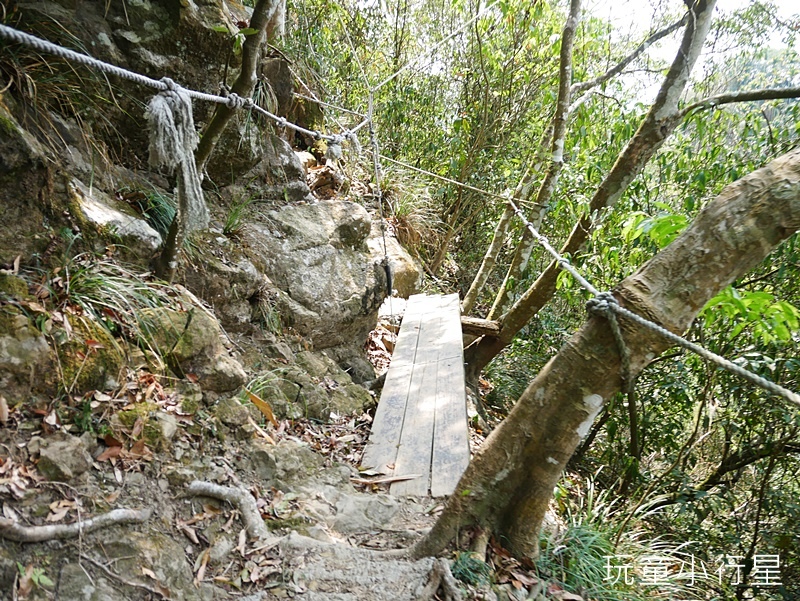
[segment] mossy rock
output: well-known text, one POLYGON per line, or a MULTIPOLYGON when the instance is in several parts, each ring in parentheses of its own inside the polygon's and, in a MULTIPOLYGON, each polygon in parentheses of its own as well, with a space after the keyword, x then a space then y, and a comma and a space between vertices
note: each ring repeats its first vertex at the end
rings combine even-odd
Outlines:
POLYGON ((150 402, 135 403, 131 408, 118 412, 112 419, 112 430, 115 427, 130 430, 140 418, 143 422, 142 436, 148 446, 153 449, 160 450, 167 448, 170 444, 171 439, 175 432, 176 426, 174 416, 161 412, 157 404, 150 402))
POLYGON ((31 298, 31 295, 29 294, 27 282, 20 277, 8 274, 0 274, 0 297, 12 298, 18 300, 23 300, 31 298))
POLYGON ((131 428, 140 417, 145 420, 149 420, 152 414, 159 410, 158 404, 151 402, 141 402, 143 403, 138 403, 129 408, 117 413, 117 417, 121 425, 127 428, 131 428))
POLYGON ((222 347, 219 337, 221 332, 218 323, 202 310, 195 308, 185 311, 177 311, 162 307, 142 311, 142 319, 147 324, 148 342, 162 357, 169 358, 179 364, 186 362, 201 356, 212 357, 218 355, 222 347))
POLYGON ((54 330, 53 335, 58 342, 56 348, 61 367, 62 385, 73 394, 80 394, 93 390, 102 390, 115 385, 121 371, 127 362, 116 341, 104 327, 88 319, 78 318, 71 321, 71 330, 69 334, 63 329, 54 330))

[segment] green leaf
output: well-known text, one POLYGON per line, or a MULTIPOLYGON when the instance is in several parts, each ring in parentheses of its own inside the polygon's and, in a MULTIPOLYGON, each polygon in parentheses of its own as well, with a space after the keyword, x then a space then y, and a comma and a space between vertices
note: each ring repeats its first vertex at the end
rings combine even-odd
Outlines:
POLYGON ((240 29, 238 33, 247 36, 252 35, 258 33, 258 29, 251 28, 247 27, 249 28, 244 28, 240 29))
POLYGON ((229 33, 229 28, 223 25, 212 26, 212 30, 217 32, 224 33, 229 33))

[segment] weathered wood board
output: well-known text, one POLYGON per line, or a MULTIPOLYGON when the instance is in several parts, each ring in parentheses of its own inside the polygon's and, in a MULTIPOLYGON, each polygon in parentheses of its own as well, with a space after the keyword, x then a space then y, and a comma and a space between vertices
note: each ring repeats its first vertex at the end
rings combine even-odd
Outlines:
POLYGON ((362 461, 362 467, 397 477, 415 475, 413 479, 393 483, 390 489, 393 494, 407 496, 445 496, 452 493, 469 460, 469 450, 461 325, 458 294, 448 296, 414 295, 409 300, 368 442, 362 461))

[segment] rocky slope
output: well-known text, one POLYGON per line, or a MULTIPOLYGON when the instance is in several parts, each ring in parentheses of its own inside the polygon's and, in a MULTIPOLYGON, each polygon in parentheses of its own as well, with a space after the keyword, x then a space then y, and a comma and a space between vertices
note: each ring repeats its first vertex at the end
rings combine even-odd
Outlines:
MULTIPOLYGON (((148 272, 162 247, 173 209, 174 176, 148 170, 143 108, 151 92, 19 46, 2 45, 0 112, 0 499, 0 594, 3 598, 64 599, 249 599, 413 599, 428 579, 433 561, 409 562, 356 549, 350 543, 381 549, 407 545, 428 525, 437 506, 397 501, 362 479, 355 468, 368 430, 373 396, 360 384, 376 376, 362 349, 387 290, 384 248, 370 195, 310 193, 304 167, 280 131, 243 113, 233 120, 209 166, 203 194, 213 216, 210 228, 189 240, 174 285, 156 282, 148 272)), ((7 8, 6 23, 152 77, 168 76, 186 87, 217 93, 226 67, 236 70, 231 37, 249 14, 240 4, 221 0, 94 2, 57 0, 15 3, 7 8)), ((397 286, 406 296, 417 287, 421 272, 392 238, 387 243, 397 286)), ((274 56, 264 60, 262 83, 283 99, 283 114, 291 118, 290 82, 274 56)), ((200 129, 209 118, 212 107, 195 102, 195 119, 200 129)), ((369 188, 352 181, 350 191, 369 188)))

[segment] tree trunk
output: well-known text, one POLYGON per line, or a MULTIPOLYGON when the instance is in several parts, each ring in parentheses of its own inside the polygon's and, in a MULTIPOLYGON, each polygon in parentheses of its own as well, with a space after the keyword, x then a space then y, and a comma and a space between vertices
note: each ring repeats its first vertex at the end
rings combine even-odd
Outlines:
POLYGON ((510 205, 507 204, 496 226, 493 238, 476 275, 471 285, 462 302, 461 307, 462 315, 467 315, 471 312, 493 269, 499 254, 513 218, 514 212, 510 205))
MULTIPOLYGON (((650 159, 679 124, 683 115, 678 106, 679 100, 687 84, 691 70, 699 56, 712 21, 715 0, 705 0, 696 3, 688 20, 681 45, 654 103, 641 125, 620 155, 592 198, 588 212, 576 224, 560 252, 565 255, 574 255, 586 241, 594 227, 595 218, 600 211, 613 206, 650 159)), ((500 317, 501 329, 499 338, 484 337, 472 344, 465 354, 468 374, 474 378, 498 354, 553 296, 556 290, 556 283, 560 268, 554 261, 547 268, 506 314, 500 317)))
MULTIPOLYGON (((450 541, 461 527, 475 525, 489 530, 515 555, 536 558, 541 522, 561 473, 582 438, 586 436, 606 400, 621 389, 620 355, 608 324, 602 317, 592 316, 530 384, 504 422, 494 431, 472 461, 431 532, 413 548, 412 555, 421 556, 437 553, 450 541)), ((706 302, 726 286, 762 261, 778 244, 800 228, 800 149, 784 156, 726 188, 677 239, 616 288, 615 296, 622 305, 678 334, 686 330, 706 302)), ((620 324, 631 358, 631 377, 670 345, 654 332, 621 319, 620 324)))
MULTIPOLYGON (((554 193, 564 161, 564 148, 567 130, 571 94, 573 53, 575 34, 579 22, 581 9, 581 0, 571 0, 570 9, 561 37, 559 83, 556 107, 551 124, 547 131, 552 130, 552 145, 550 151, 550 163, 538 190, 536 198, 538 217, 535 221, 538 228, 543 220, 547 205, 554 193)), ((507 302, 510 285, 521 280, 523 274, 527 268, 535 242, 528 228, 523 228, 522 236, 505 279, 498 292, 487 319, 495 319, 501 314, 507 302)))
MULTIPOLYGON (((255 7, 250 23, 250 28, 257 31, 247 37, 242 48, 242 66, 239 74, 230 91, 244 98, 251 98, 257 82, 257 70, 262 48, 267 37, 268 30, 276 34, 283 35, 283 24, 277 21, 282 21, 285 13, 285 0, 259 0, 255 7)), ((236 110, 224 105, 217 105, 214 115, 203 133, 200 143, 195 154, 198 171, 203 172, 214 148, 236 110)))

